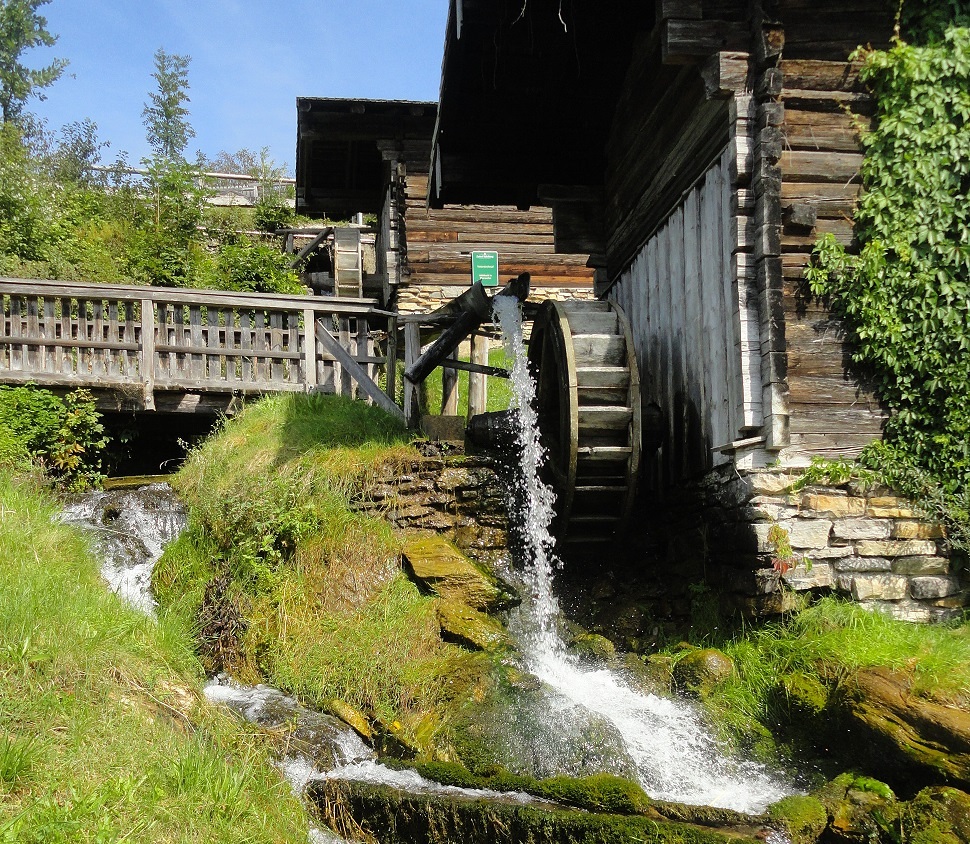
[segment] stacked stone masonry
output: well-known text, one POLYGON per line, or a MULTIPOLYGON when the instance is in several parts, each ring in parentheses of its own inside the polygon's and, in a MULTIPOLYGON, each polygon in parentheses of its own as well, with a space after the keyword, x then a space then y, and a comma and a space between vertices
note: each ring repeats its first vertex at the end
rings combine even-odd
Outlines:
MULTIPOLYGON (((399 312, 404 314, 427 313, 440 307, 468 290, 467 286, 454 286, 434 284, 402 284, 397 290, 397 304, 399 312)), ((530 294, 530 301, 539 302, 552 298, 561 301, 580 300, 594 300, 593 289, 544 287, 533 288, 530 294)))
POLYGON ((398 528, 434 532, 444 535, 469 556, 482 562, 490 563, 505 554, 507 546, 506 504, 504 487, 487 459, 461 456, 444 458, 428 457, 387 465, 369 483, 357 504, 360 509, 382 515, 398 528))
POLYGON ((753 572, 734 567, 745 555, 721 560, 722 583, 740 595, 754 592, 754 600, 740 600, 750 608, 770 611, 786 608, 786 595, 807 590, 832 591, 852 598, 863 606, 881 610, 897 619, 918 622, 942 621, 957 616, 970 601, 970 582, 947 550, 942 526, 921 518, 909 502, 882 488, 868 489, 856 481, 836 486, 807 486, 797 490, 798 473, 778 471, 761 471, 713 481, 707 499, 720 509, 721 530, 731 519, 724 514, 736 503, 739 517, 732 533, 746 548, 756 545, 756 567, 753 572), (791 558, 779 559, 779 527, 791 548, 791 558))

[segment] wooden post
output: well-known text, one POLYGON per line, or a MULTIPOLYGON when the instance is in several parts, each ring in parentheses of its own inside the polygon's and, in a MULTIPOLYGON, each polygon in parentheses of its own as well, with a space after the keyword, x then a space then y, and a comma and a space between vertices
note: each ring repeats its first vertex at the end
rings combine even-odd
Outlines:
POLYGON ((307 392, 313 392, 317 385, 317 359, 315 330, 316 332, 316 319, 314 309, 306 308, 304 314, 304 385, 307 392))
POLYGON ((154 368, 155 346, 155 323, 153 301, 144 297, 141 301, 141 352, 140 369, 144 392, 144 410, 155 410, 154 394, 155 372, 154 368))
MULTIPOLYGON (((487 397, 486 376, 478 373, 469 373, 468 411, 467 416, 468 422, 475 415, 485 412, 487 404, 487 397)), ((488 338, 475 332, 471 338, 471 362, 478 364, 487 364, 488 358, 488 338)))
MULTIPOLYGON (((421 407, 421 385, 404 378, 404 414, 409 428, 417 429, 420 423, 421 407)), ((420 355, 420 325, 416 322, 406 322, 405 327, 405 366, 407 367, 416 362, 420 355)))
POLYGON ((386 376, 386 393, 396 404, 397 398, 396 394, 397 354, 397 318, 393 316, 388 318, 387 337, 386 360, 385 364, 386 376))
POLYGON ((442 372, 442 393, 441 414, 449 416, 457 415, 458 409, 458 374, 457 370, 450 367, 443 367, 442 372))

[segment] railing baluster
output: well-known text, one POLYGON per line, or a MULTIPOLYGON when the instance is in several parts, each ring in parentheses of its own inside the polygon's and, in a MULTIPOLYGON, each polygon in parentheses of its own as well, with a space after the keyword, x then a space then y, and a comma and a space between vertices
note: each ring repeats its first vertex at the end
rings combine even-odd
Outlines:
MULTIPOLYGON (((156 327, 153 301, 143 297, 140 306, 140 355, 139 366, 143 388, 143 402, 145 410, 155 410, 154 396, 155 374, 155 349, 156 327)), ((164 305, 159 304, 159 317, 163 320, 167 310, 164 305)))
POLYGON ((312 309, 308 308, 303 311, 303 329, 302 333, 303 343, 303 382, 307 391, 313 391, 317 386, 317 356, 316 351, 317 347, 315 335, 315 313, 312 309))

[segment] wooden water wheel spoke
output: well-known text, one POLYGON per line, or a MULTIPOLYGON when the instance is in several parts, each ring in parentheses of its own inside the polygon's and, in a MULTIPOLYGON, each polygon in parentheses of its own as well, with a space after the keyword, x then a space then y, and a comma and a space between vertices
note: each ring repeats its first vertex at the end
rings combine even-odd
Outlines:
POLYGON ((557 492, 557 519, 555 527, 559 537, 571 542, 597 542, 610 540, 625 521, 633 501, 640 450, 640 406, 638 373, 629 325, 621 309, 611 302, 546 302, 535 321, 529 352, 530 363, 537 372, 537 406, 540 434, 548 452, 547 478, 557 492))

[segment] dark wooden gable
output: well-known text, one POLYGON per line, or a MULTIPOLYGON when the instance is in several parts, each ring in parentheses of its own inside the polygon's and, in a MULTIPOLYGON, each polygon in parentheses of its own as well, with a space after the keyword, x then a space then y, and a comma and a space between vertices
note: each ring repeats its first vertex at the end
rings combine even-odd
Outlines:
POLYGON ((384 162, 377 141, 427 140, 431 136, 436 116, 436 104, 427 102, 360 100, 320 98, 298 98, 297 103, 298 121, 296 181, 297 185, 297 212, 310 215, 326 215, 333 219, 345 218, 357 212, 377 213, 381 208, 385 183, 384 162))

